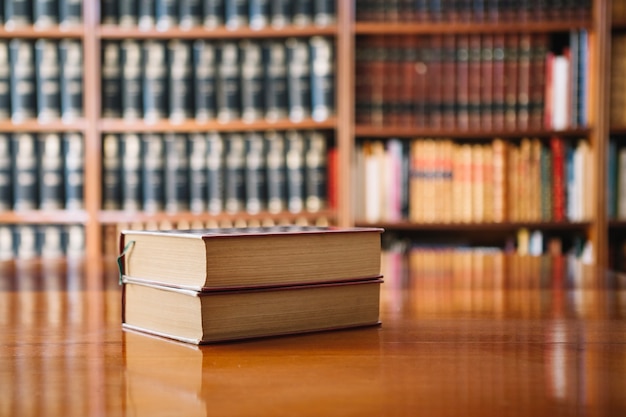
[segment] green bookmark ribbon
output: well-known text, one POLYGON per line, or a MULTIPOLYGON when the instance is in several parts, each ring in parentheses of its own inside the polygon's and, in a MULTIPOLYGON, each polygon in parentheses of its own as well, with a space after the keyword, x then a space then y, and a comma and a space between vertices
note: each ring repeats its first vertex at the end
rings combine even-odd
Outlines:
POLYGON ((119 273, 119 285, 122 285, 123 273, 123 260, 124 256, 131 250, 135 243, 135 241, 134 240, 130 240, 124 247, 122 253, 118 256, 117 261, 119 273))

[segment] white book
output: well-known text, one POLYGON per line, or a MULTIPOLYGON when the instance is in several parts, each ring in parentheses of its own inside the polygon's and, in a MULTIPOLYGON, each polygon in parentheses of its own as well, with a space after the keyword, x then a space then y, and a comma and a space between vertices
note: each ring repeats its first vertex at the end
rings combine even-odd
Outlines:
POLYGON ((554 57, 552 80, 553 80, 552 101, 552 128, 555 130, 563 130, 568 127, 569 101, 569 72, 570 62, 568 57, 561 55, 559 55, 554 57))

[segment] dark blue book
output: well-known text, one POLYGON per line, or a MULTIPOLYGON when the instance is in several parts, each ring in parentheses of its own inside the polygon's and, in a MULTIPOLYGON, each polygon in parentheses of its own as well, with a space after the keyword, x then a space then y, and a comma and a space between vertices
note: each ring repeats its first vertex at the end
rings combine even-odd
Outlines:
POLYGON ((0 40, 0 119, 9 119, 11 115, 11 90, 10 86, 11 84, 9 50, 7 40, 0 40))
POLYGON ((287 71, 285 46, 283 42, 278 40, 269 40, 265 42, 263 50, 263 63, 265 67, 264 74, 264 90, 265 118, 269 120, 273 121, 287 117, 288 111, 287 71))
POLYGON ((257 41, 244 40, 240 43, 241 59, 241 96, 242 118, 244 121, 249 122, 263 118, 264 114, 264 71, 262 59, 262 51, 261 44, 257 41))
POLYGON ((43 39, 38 39, 35 44, 35 52, 37 96, 37 118, 42 121, 47 121, 60 118, 61 114, 61 91, 60 80, 59 53, 56 41, 43 39))
POLYGON ((195 133, 190 136, 189 141, 189 207, 191 212, 198 213, 206 212, 208 200, 207 173, 207 142, 206 135, 202 133, 195 133))
POLYGON ((143 152, 142 171, 143 210, 149 212, 155 212, 162 211, 164 207, 165 195, 164 189, 165 185, 164 174, 165 176, 165 145, 163 136, 160 134, 143 134, 141 139, 143 152))
POLYGON ((134 40, 124 40, 121 45, 121 103, 122 117, 126 119, 134 119, 143 117, 142 87, 143 75, 143 60, 141 48, 139 42, 134 40))
POLYGON ((221 213, 224 209, 225 167, 224 148, 224 140, 220 134, 216 132, 211 132, 207 134, 207 189, 208 211, 213 214, 221 213))
POLYGON ((40 27, 48 27, 59 24, 59 4, 57 0, 32 0, 33 18, 33 22, 35 26, 40 27))
POLYGON ((66 133, 63 137, 64 184, 65 209, 70 210, 80 210, 84 209, 84 142, 82 135, 78 133, 66 133))
POLYGON ((121 89, 122 83, 121 51, 119 42, 115 41, 102 41, 101 72, 101 107, 102 117, 117 118, 122 116, 122 93, 121 89))
POLYGON ((270 0, 249 0, 249 26, 253 29, 260 29, 265 27, 269 25, 270 19, 270 0))
POLYGON ((68 121, 75 120, 83 116, 83 51, 81 42, 75 40, 65 39, 60 41, 59 45, 60 67, 61 103, 61 116, 63 120, 68 121))
MULTIPOLYGON (((60 225, 42 225, 38 227, 39 250, 38 248, 39 255, 43 259, 62 259, 65 253, 65 238, 64 227, 60 225)), ((54 275, 43 275, 48 282, 46 288, 49 288, 48 285, 57 285, 61 286, 63 284, 57 283, 51 283, 50 281, 55 279, 60 280, 65 278, 64 275, 58 274, 58 276, 54 275)), ((44 274, 51 272, 53 270, 51 269, 44 268, 44 274)))
POLYGON ((305 181, 304 177, 305 173, 305 139, 303 133, 298 131, 288 131, 286 135, 286 146, 285 150, 286 156, 287 200, 287 208, 290 212, 295 213, 302 212, 305 206, 305 181))
POLYGON ((287 75, 288 97, 288 108, 289 118, 293 121, 300 121, 310 116, 311 110, 310 58, 308 41, 297 38, 290 38, 286 40, 288 76, 287 75))
POLYGON ((311 114, 313 119, 317 121, 322 121, 334 114, 335 104, 335 80, 334 49, 332 40, 325 37, 315 36, 310 39, 311 53, 311 105, 312 109, 311 114))
POLYGON ((83 0, 58 0, 59 4, 59 22, 62 27, 78 27, 82 25, 83 21, 83 0))
POLYGON ((226 41, 221 43, 218 56, 217 89, 216 101, 217 109, 217 114, 219 122, 227 122, 240 118, 241 97, 240 92, 240 70, 239 49, 236 43, 231 41, 226 41))
POLYGON ((33 4, 33 0, 4 0, 4 23, 6 28, 9 29, 31 25, 33 22, 33 12, 32 8, 33 4))
POLYGON ((139 14, 138 12, 139 0, 118 0, 118 22, 119 26, 124 27, 134 27, 138 25, 138 18, 139 14))
MULTIPOLYGON (((28 260, 36 258, 39 254, 39 236, 36 225, 23 224, 14 226, 14 241, 16 258, 22 260, 28 260)), ((33 278, 30 273, 26 273, 26 285, 33 285, 34 276, 33 278)))
POLYGON ((156 23, 156 0, 138 0, 138 19, 137 23, 140 28, 145 29, 149 29, 155 27, 156 23))
POLYGON ((203 26, 209 28, 215 28, 224 25, 224 0, 202 0, 203 16, 203 26))
POLYGON ((166 46, 164 42, 159 40, 150 40, 143 43, 144 70, 143 73, 143 111, 144 119, 152 121, 168 117, 168 70, 166 46))
POLYGON ((177 0, 156 0, 156 25, 159 30, 165 30, 173 27, 178 24, 178 4, 177 0))
POLYGON ((11 138, 9 134, 4 133, 0 133, 0 211, 10 211, 12 208, 12 187, 13 181, 12 166, 13 162, 12 161, 11 138))
POLYGON ((181 40, 174 40, 169 42, 168 47, 169 87, 169 118, 175 121, 181 121, 194 116, 194 95, 192 92, 194 88, 193 82, 192 59, 192 48, 189 42, 181 40))
POLYGON ((19 133, 12 136, 13 176, 13 208, 15 211, 28 210, 34 210, 38 208, 39 174, 37 143, 35 136, 29 133, 19 133))
POLYGON ((189 210, 189 150, 188 137, 184 134, 175 134, 171 133, 165 135, 165 172, 164 176, 165 184, 165 211, 172 213, 189 210))
POLYGON ((184 29, 188 29, 194 27, 200 26, 203 20, 202 7, 202 0, 179 0, 179 26, 184 29))
POLYGON ((64 206, 64 176, 62 140, 60 135, 56 133, 46 133, 38 135, 38 142, 39 188, 38 192, 39 196, 39 208, 43 210, 61 210, 64 206))
POLYGON ((294 0, 292 3, 292 22, 294 25, 301 26, 311 25, 313 21, 313 0, 294 0))
POLYGON ((291 12, 291 0, 270 0, 270 22, 273 27, 277 27, 279 28, 291 24, 292 13, 291 12))
POLYGON ((121 189, 122 199, 122 209, 126 211, 140 211, 142 207, 143 196, 142 195, 142 180, 141 176, 142 154, 142 145, 140 135, 132 133, 122 135, 120 148, 121 154, 121 179, 122 185, 121 189))
POLYGON ((267 207, 266 161, 265 144, 264 138, 259 133, 253 132, 248 132, 245 137, 245 211, 251 214, 257 214, 267 207))
POLYGON ((248 25, 248 10, 249 12, 248 3, 249 0, 225 0, 224 7, 224 17, 225 25, 227 28, 232 30, 244 27, 248 25))
POLYGON ((117 210, 121 209, 122 192, 121 149, 120 137, 116 134, 108 134, 103 137, 102 150, 102 208, 105 210, 117 210))
POLYGON ((9 225, 0 225, 0 261, 7 261, 15 259, 15 255, 14 234, 13 226, 9 225))
POLYGON ((279 213, 285 210, 287 206, 287 196, 285 146, 285 140, 283 132, 270 131, 265 134, 266 164, 267 174, 266 172, 267 192, 267 208, 270 213, 279 213))
POLYGON ((101 0, 100 9, 101 23, 107 25, 114 25, 118 24, 119 9, 118 8, 118 0, 101 0))
POLYGON ((245 205, 245 144, 243 136, 238 133, 231 133, 226 136, 225 141, 225 186, 224 193, 225 211, 232 214, 244 211, 245 205))
POLYGON ((215 119, 217 114, 216 105, 216 49, 214 44, 208 41, 202 40, 196 40, 193 46, 193 66, 195 71, 194 76, 195 83, 194 84, 194 100, 195 115, 196 119, 205 121, 215 119))
POLYGON ((36 100, 36 82, 33 41, 21 39, 12 39, 9 44, 10 54, 11 113, 11 118, 15 121, 21 121, 31 118, 35 118, 37 109, 36 100))
POLYGON ((306 134, 304 165, 305 175, 305 207, 308 212, 317 212, 326 208, 327 204, 327 139, 321 132, 311 131, 306 134))
MULTIPOLYGON (((315 25, 320 26, 327 26, 336 23, 336 0, 313 0, 313 20, 315 25)), ((411 13, 410 10, 406 10, 407 15, 411 13)))

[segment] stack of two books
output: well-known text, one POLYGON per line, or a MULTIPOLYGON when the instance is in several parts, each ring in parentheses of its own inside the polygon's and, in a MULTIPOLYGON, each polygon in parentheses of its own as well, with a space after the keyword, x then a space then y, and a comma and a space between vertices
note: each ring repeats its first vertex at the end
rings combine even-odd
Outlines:
POLYGON ((352 228, 287 226, 269 228, 172 231, 122 231, 120 244, 124 249, 122 269, 123 277, 122 321, 124 327, 196 344, 372 325, 379 324, 381 238, 382 228, 352 228))

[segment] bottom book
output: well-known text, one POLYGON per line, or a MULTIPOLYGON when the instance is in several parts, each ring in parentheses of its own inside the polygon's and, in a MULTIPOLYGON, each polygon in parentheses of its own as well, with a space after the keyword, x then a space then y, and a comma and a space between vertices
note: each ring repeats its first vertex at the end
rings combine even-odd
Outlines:
POLYGON ((124 327, 195 344, 339 329, 379 324, 379 307, 381 278, 327 284, 289 286, 271 288, 201 292, 136 282, 125 276, 123 288, 122 322, 124 327))

